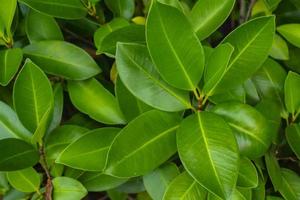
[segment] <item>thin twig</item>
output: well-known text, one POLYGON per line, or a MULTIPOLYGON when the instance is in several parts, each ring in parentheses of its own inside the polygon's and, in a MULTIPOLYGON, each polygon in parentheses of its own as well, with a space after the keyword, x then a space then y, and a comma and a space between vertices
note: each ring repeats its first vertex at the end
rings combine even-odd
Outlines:
POLYGON ((46 160, 45 151, 44 153, 44 148, 43 146, 41 147, 40 148, 41 164, 46 174, 47 179, 45 195, 45 199, 48 200, 52 200, 52 189, 53 191, 52 179, 50 173, 48 169, 48 165, 46 160))
POLYGON ((239 22, 241 24, 245 21, 246 13, 246 5, 245 0, 240 0, 239 3, 240 8, 239 11, 240 15, 239 22))
POLYGON ((257 0, 250 0, 250 2, 247 13, 245 19, 246 22, 250 17, 252 10, 253 7, 256 1, 257 0))

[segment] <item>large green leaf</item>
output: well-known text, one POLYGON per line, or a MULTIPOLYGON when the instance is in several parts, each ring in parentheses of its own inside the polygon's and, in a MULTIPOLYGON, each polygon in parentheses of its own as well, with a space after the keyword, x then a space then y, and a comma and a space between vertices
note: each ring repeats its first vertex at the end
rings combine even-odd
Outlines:
POLYGON ((74 179, 67 177, 57 177, 52 180, 53 188, 53 198, 56 200, 74 200, 81 199, 87 195, 87 191, 82 184, 78 181, 74 179))
POLYGON ((282 39, 279 35, 275 34, 274 40, 269 55, 274 58, 280 60, 289 60, 289 51, 288 46, 284 39, 282 39))
POLYGON ((79 0, 28 0, 19 0, 20 2, 25 4, 35 10, 43 13, 49 15, 59 18, 70 19, 79 19, 85 17, 87 10, 84 6, 83 3, 79 0))
POLYGON ((0 139, 9 138, 19 138, 28 141, 30 141, 30 139, 32 135, 23 125, 18 118, 16 114, 9 106, 4 103, 0 101, 0 139))
POLYGON ((225 0, 220 2, 219 0, 199 0, 194 6, 191 11, 189 15, 190 20, 196 33, 200 40, 202 40, 206 38, 218 28, 222 25, 231 12, 235 3, 235 0, 225 0))
POLYGON ((146 190, 152 198, 154 200, 162 200, 167 188, 173 179, 178 176, 180 172, 179 171, 178 167, 173 163, 168 163, 164 165, 148 174, 143 177, 143 180, 146 190))
POLYGON ((233 46, 235 50, 231 58, 231 60, 224 74, 223 78, 219 81, 218 85, 214 91, 219 93, 233 88, 242 83, 252 75, 256 72, 266 59, 269 53, 269 51, 272 45, 275 29, 275 19, 272 15, 267 17, 262 17, 253 19, 242 25, 229 34, 223 41, 222 43, 229 43, 233 46))
POLYGON ((124 124, 125 120, 123 115, 120 110, 119 106, 115 97, 99 82, 95 79, 90 79, 83 81, 72 81, 68 82, 68 89, 71 100, 74 106, 82 112, 88 114, 89 116, 97 121, 102 122, 108 124, 124 124))
POLYGON ((11 39, 12 35, 11 28, 15 13, 17 5, 17 0, 0 0, 0 6, 1 4, 0 11, 0 22, 1 20, 0 29, 0 39, 2 33, 5 37, 9 37, 5 39, 11 39))
POLYGON ((213 108, 213 111, 224 118, 230 126, 234 133, 238 143, 240 152, 241 154, 250 158, 256 158, 262 156, 266 152, 270 145, 273 138, 271 134, 269 134, 268 124, 266 118, 262 114, 252 107, 248 105, 235 102, 226 102, 228 103, 219 104, 213 108))
POLYGON ((179 126, 180 116, 176 113, 168 113, 155 110, 151 110, 141 115, 132 121, 118 134, 113 142, 109 151, 107 167, 104 173, 119 177, 133 177, 143 175, 154 169, 164 162, 176 152, 176 142, 175 131, 179 126), (131 145, 128 145, 129 141, 131 145))
POLYGON ((285 82, 284 89, 285 101, 285 105, 288 112, 293 114, 294 115, 300 112, 300 94, 298 90, 299 89, 300 81, 300 75, 296 73, 290 71, 287 76, 285 82))
POLYGON ((12 48, 14 49, 9 49, 0 51, 0 85, 5 86, 9 83, 17 72, 20 65, 22 61, 23 55, 22 50, 18 48, 12 48))
POLYGON ((37 42, 45 40, 62 40, 64 39, 61 31, 57 23, 54 18, 40 13, 33 10, 31 10, 28 14, 26 20, 26 27, 25 25, 26 33, 28 38, 31 43, 37 42), (41 28, 36 28, 39 27, 41 28))
POLYGON ((14 85, 13 94, 14 106, 17 113, 20 119, 29 130, 33 132, 35 131, 41 122, 43 117, 48 111, 49 107, 51 107, 53 103, 53 94, 51 84, 47 77, 39 67, 29 60, 27 60, 24 65, 17 78, 14 85))
POLYGON ((32 168, 28 168, 21 170, 17 171, 7 172, 7 177, 10 184, 15 188, 20 191, 28 193, 33 192, 41 193, 39 192, 39 188, 41 183, 41 179, 39 174, 32 168))
POLYGON ((237 182, 237 186, 245 188, 254 188, 258 186, 258 176, 257 171, 253 163, 247 158, 242 158, 240 159, 238 177, 237 182))
POLYGON ((233 134, 229 127, 223 119, 214 113, 206 112, 199 112, 190 116, 183 120, 177 132, 177 145, 180 158, 185 168, 203 187, 220 197, 225 199, 229 198, 235 186, 238 177, 239 157, 237 144, 233 134))
POLYGON ((182 12, 173 7, 153 1, 151 8, 148 15, 146 27, 146 39, 150 54, 155 64, 157 69, 165 80, 173 86, 181 89, 190 90, 194 90, 201 78, 204 68, 204 54, 203 49, 194 32, 193 31, 192 27, 182 12), (178 33, 180 33, 180 37, 178 37, 178 33))
POLYGON ((75 80, 82 80, 87 79, 101 72, 101 70, 98 66, 96 62, 89 56, 89 54, 82 49, 70 43, 63 41, 40 41, 27 46, 23 50, 24 54, 43 69, 47 73, 54 75, 60 76, 64 78, 75 80))
POLYGON ((167 111, 178 111, 182 110, 186 108, 191 108, 188 93, 172 87, 167 84, 162 80, 160 76, 156 71, 150 57, 146 47, 142 45, 132 44, 122 44, 118 44, 116 59, 118 72, 120 77, 122 81, 129 91, 141 100, 155 108, 167 111))
POLYGON ((300 145, 299 147, 300 141, 300 125, 298 124, 292 124, 286 128, 286 138, 290 147, 291 147, 293 151, 297 156, 300 160, 300 145))
POLYGON ((29 144, 21 140, 13 138, 8 138, 0 140, 0 150, 1 154, 0 161, 0 171, 14 171, 24 169, 35 165, 39 160, 39 154, 37 150, 35 149, 29 144))
POLYGON ((108 7, 113 13, 115 17, 123 17, 129 19, 133 16, 135 8, 135 1, 133 0, 105 0, 105 2, 108 7))
POLYGON ((284 198, 288 200, 296 200, 300 199, 300 178, 298 174, 291 170, 287 169, 281 169, 282 179, 282 186, 283 187, 279 188, 279 191, 284 198))
POLYGON ((101 171, 104 169, 106 162, 108 150, 113 140, 117 134, 121 130, 117 128, 101 128, 92 131, 79 138, 79 139, 69 145, 60 155, 56 160, 57 163, 63 164, 69 166, 73 168, 80 169, 86 171, 101 171))
POLYGON ((296 47, 300 47, 300 24, 284 24, 286 25, 282 25, 278 27, 277 26, 277 31, 288 41, 292 44, 296 46, 296 47))
POLYGON ((206 196, 206 190, 195 180, 186 172, 183 172, 183 173, 177 176, 169 185, 163 197, 163 200, 171 200, 175 199, 186 200, 190 200, 195 199, 200 200, 204 200, 206 196))

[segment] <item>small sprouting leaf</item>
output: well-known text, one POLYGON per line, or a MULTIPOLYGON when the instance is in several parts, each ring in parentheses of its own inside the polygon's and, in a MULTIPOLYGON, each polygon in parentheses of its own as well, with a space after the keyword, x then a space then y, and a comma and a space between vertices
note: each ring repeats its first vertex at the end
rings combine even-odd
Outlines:
POLYGON ((278 27, 277 26, 277 31, 288 41, 292 44, 296 46, 296 47, 300 47, 300 24, 284 24, 286 25, 282 25, 278 27))
POLYGON ((78 181, 74 179, 67 177, 57 177, 52 180, 53 188, 53 198, 56 200, 66 200, 77 199, 81 199, 87 195, 87 191, 82 184, 78 181))
POLYGON ((287 76, 285 82, 284 89, 285 101, 285 105, 288 112, 294 115, 295 114, 300 112, 300 94, 298 90, 299 89, 300 81, 300 75, 294 72, 292 72, 290 71, 287 76))

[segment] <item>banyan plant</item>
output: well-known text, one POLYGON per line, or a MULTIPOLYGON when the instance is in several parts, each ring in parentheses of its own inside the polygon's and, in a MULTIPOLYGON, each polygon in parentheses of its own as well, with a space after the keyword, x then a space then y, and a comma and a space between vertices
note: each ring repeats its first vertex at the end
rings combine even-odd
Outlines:
POLYGON ((294 0, 102 0, 0 0, 0 200, 81 200, 111 199, 116 200, 279 200, 300 200, 300 194, 300 73, 300 1, 294 0))

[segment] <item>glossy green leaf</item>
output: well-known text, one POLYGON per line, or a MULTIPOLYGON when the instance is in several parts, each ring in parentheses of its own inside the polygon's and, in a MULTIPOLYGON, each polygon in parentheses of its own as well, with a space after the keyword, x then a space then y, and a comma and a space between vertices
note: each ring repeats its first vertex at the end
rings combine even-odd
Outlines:
POLYGON ((86 171, 101 171, 104 169, 106 162, 108 150, 113 140, 117 134, 121 130, 117 128, 100 128, 87 133, 74 142, 69 145, 60 155, 56 160, 57 163, 63 164, 69 166, 73 168, 80 169, 86 171))
POLYGON ((49 107, 52 107, 53 101, 53 94, 51 84, 47 77, 39 67, 29 60, 27 60, 19 74, 15 82, 13 91, 13 95, 14 105, 16 112, 23 123, 30 131, 34 132, 37 128, 41 122, 44 116, 48 111, 49 107))
POLYGON ((123 17, 129 19, 133 16, 135 8, 135 1, 133 0, 105 0, 105 2, 108 7, 113 13, 115 17, 123 17))
POLYGON ((281 169, 282 179, 282 186, 283 187, 279 188, 279 191, 284 198, 290 200, 296 200, 300 199, 300 178, 298 174, 291 170, 287 169, 281 169))
POLYGON ((200 200, 205 199, 207 191, 195 180, 186 172, 183 172, 183 173, 177 176, 169 185, 163 197, 163 200, 171 200, 175 199, 188 200, 195 199, 200 200))
POLYGON ((71 100, 74 106, 82 112, 88 114, 89 116, 97 121, 102 122, 108 124, 124 124, 125 122, 124 116, 121 112, 116 99, 102 84, 95 79, 89 79, 84 81, 72 81, 68 82, 68 89, 71 100))
POLYGON ((235 0, 225 0, 221 2, 218 0, 201 0, 196 3, 192 9, 190 14, 189 17, 195 31, 200 40, 202 40, 206 38, 221 26, 231 12, 235 3, 235 0))
POLYGON ((299 37, 300 31, 300 24, 285 24, 278 27, 277 26, 277 31, 289 42, 297 47, 300 47, 300 35, 299 37))
MULTIPOLYGON (((231 195, 228 199, 233 200, 247 200, 241 193, 238 189, 234 189, 231 195)), ((211 193, 209 193, 207 200, 222 200, 222 199, 216 196, 211 193)))
POLYGON ((257 187, 252 189, 252 199, 265 199, 266 194, 264 193, 266 193, 265 188, 265 183, 260 177, 259 179, 258 185, 257 187))
POLYGON ((244 85, 240 85, 235 88, 230 90, 223 93, 219 93, 209 97, 209 100, 215 104, 218 104, 230 101, 234 101, 244 103, 246 103, 246 92, 243 86, 244 85))
POLYGON ((149 51, 155 65, 157 69, 165 81, 166 80, 171 85, 181 89, 190 90, 194 90, 201 78, 204 68, 204 54, 203 49, 194 32, 193 31, 192 27, 182 12, 173 7, 162 4, 154 1, 148 15, 146 27, 146 38, 149 51), (178 32, 180 33, 180 37, 178 37, 178 32))
POLYGON ((300 75, 296 73, 290 71, 287 76, 285 82, 284 89, 285 101, 285 105, 288 112, 293 114, 300 112, 300 94, 298 91, 298 90, 300 83, 300 75))
POLYGON ((9 106, 4 103, 0 101, 0 139, 11 138, 19 138, 25 140, 29 142, 32 135, 23 125, 18 118, 18 117, 14 111, 9 106))
POLYGON ((26 27, 25 25, 26 33, 28 38, 31 43, 37 42, 45 40, 62 40, 64 39, 61 31, 57 23, 54 18, 40 13, 33 10, 31 10, 28 14, 26 20, 26 27), (39 27, 41 28, 36 28, 39 27))
POLYGON ((46 0, 48 1, 42 0, 18 0, 22 3, 37 11, 54 17, 66 19, 79 19, 85 17, 87 10, 84 6, 83 3, 79 0, 46 0))
POLYGON ((19 139, 11 138, 8 138, 0 140, 0 150, 1 154, 0 161, 0 171, 14 171, 24 169, 35 165, 39 160, 39 154, 37 150, 35 149, 29 144, 19 139))
POLYGON ((295 46, 290 46, 289 49, 289 60, 285 61, 284 62, 284 63, 288 69, 289 69, 298 73, 300 73, 300 57, 298 56, 300 52, 300 48, 294 47, 295 46))
POLYGON ((82 184, 78 181, 74 179, 66 177, 57 177, 52 180, 53 188, 53 198, 56 200, 70 200, 81 199, 87 195, 87 191, 82 184))
POLYGON ((179 111, 191 107, 189 99, 188 93, 177 89, 170 86, 162 80, 160 76, 156 71, 150 57, 146 47, 142 45, 132 44, 118 44, 116 59, 118 72, 121 80, 131 93, 137 97, 142 101, 146 103, 155 108, 166 111, 179 111), (140 84, 135 84, 138 82, 140 84))
POLYGON ((283 180, 280 169, 280 167, 273 152, 270 151, 266 153, 265 158, 266 167, 271 181, 273 185, 275 191, 278 191, 281 187, 282 189, 283 180))
POLYGON ((278 5, 282 0, 264 0, 264 2, 270 11, 274 11, 277 7, 278 5))
POLYGON ((79 180, 84 186, 88 191, 95 192, 99 192, 115 188, 120 185, 124 183, 129 179, 125 178, 119 178, 111 176, 101 173, 90 172, 86 172, 81 176, 80 176, 79 180))
MULTIPOLYGON (((0 6, 1 4, 0 11, 0 22, 1 20, 0 29, 0 35, 1 35, 1 31, 5 37, 8 36, 9 38, 13 36, 12 35, 11 28, 15 13, 17 6, 17 0, 0 0, 0 6)), ((1 39, 1 36, 0 37, 1 39)))
POLYGON ((291 147, 293 151, 297 156, 299 159, 300 157, 300 145, 299 147, 300 139, 300 125, 296 124, 292 124, 286 128, 286 138, 290 147, 291 147))
POLYGON ((250 158, 257 158, 261 156, 266 152, 270 145, 272 140, 272 135, 269 134, 268 129, 267 120, 262 114, 252 107, 248 105, 235 102, 226 102, 228 103, 219 104, 213 108, 213 112, 223 117, 227 122, 233 131, 238 142, 239 148, 241 154, 250 158))
POLYGON ((266 59, 271 48, 275 31, 274 28, 275 19, 272 15, 267 17, 262 17, 251 20, 244 24, 239 27, 232 32, 224 39, 222 43, 229 43, 233 46, 235 50, 231 58, 231 60, 223 77, 219 82, 217 87, 214 91, 219 93, 223 91, 231 89, 237 85, 242 83, 252 75, 256 72, 266 59), (245 32, 247 34, 245 37, 245 32))
POLYGON ((152 198, 154 200, 162 200, 167 188, 173 179, 179 175, 180 173, 178 167, 173 163, 168 163, 164 165, 148 174, 143 177, 143 180, 146 190, 152 198))
POLYGON ((54 100, 52 116, 50 124, 48 130, 48 132, 50 132, 56 128, 61 122, 63 110, 63 106, 64 100, 62 84, 58 83, 53 86, 53 90, 54 100))
POLYGON ((23 55, 22 50, 18 48, 12 48, 14 49, 9 49, 0 51, 0 85, 4 86, 8 85, 11 80, 12 80, 18 69, 22 61, 23 55))
POLYGON ((203 187, 222 198, 229 198, 235 186, 238 175, 238 169, 239 155, 236 141, 230 128, 222 118, 213 113, 207 112, 199 112, 190 116, 183 120, 177 132, 177 145, 180 158, 185 168, 203 187))
POLYGON ((254 188, 258 186, 258 176, 257 171, 253 163, 247 158, 241 158, 240 160, 239 167, 238 178, 237 182, 237 186, 247 188, 254 188))
POLYGON ((7 172, 7 177, 10 184, 16 189, 20 191, 28 193, 31 192, 36 192, 40 193, 39 190, 40 185, 41 183, 41 179, 39 174, 32 168, 28 168, 21 170, 17 171, 7 172))
POLYGON ((43 69, 47 73, 69 79, 74 80, 84 80, 96 75, 102 71, 98 66, 96 62, 89 56, 89 54, 82 49, 70 43, 63 41, 40 41, 27 46, 23 50, 24 54, 43 69))
POLYGON ((288 46, 284 39, 282 39, 279 35, 275 34, 274 40, 269 55, 274 58, 280 60, 289 60, 289 51, 288 46))
POLYGON ((144 192, 145 190, 145 188, 141 177, 136 177, 134 178, 133 178, 129 180, 125 183, 121 185, 118 187, 117 188, 118 191, 130 194, 131 193, 137 193, 144 192))
POLYGON ((180 116, 176 113, 172 114, 155 110, 151 110, 141 115, 129 123, 116 137, 111 146, 109 151, 107 167, 105 173, 118 177, 133 177, 143 175, 154 169, 164 162, 176 152, 175 132, 179 126, 180 116), (133 141, 135 142, 128 145, 129 141, 133 141))

